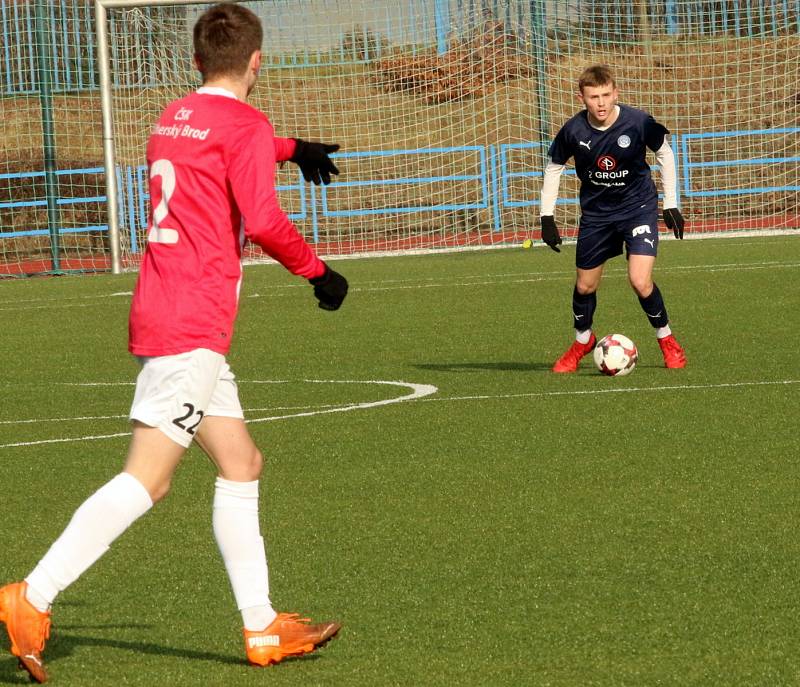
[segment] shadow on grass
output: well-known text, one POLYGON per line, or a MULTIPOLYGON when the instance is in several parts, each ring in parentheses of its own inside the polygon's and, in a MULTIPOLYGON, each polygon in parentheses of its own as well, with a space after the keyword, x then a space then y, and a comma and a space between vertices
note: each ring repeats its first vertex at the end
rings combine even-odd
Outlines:
MULTIPOLYGON (((140 654, 211 662, 226 665, 248 667, 244 654, 234 656, 178 647, 170 647, 143 641, 130 641, 76 634, 64 630, 76 629, 87 630, 129 629, 134 628, 149 628, 154 626, 145 624, 107 624, 105 625, 81 626, 74 625, 68 626, 62 625, 54 629, 44 652, 45 664, 48 668, 54 662, 72 655, 76 649, 83 646, 90 647, 103 647, 111 649, 128 651, 140 654)), ((0 684, 31 684, 26 671, 17 669, 17 658, 5 653, 0 655, 0 684)), ((309 661, 318 660, 321 656, 314 654, 289 658, 280 663, 290 663, 296 660, 309 661)))
POLYGON ((460 372, 474 370, 503 371, 550 371, 552 367, 552 362, 497 362, 494 361, 490 362, 454 363, 428 364, 418 364, 414 366, 419 369, 448 372, 460 372))
MULTIPOLYGON (((420 364, 413 365, 418 369, 446 372, 459 372, 479 370, 498 371, 541 372, 539 371, 552 372, 553 362, 509 362, 482 362, 462 363, 420 364)), ((577 372, 577 376, 593 376, 602 377, 591 361, 582 363, 577 372)), ((662 361, 643 362, 640 360, 635 367, 642 369, 664 370, 664 365, 662 361)), ((567 377, 576 376, 575 374, 563 375, 567 377)), ((557 377, 562 375, 553 375, 557 377)))

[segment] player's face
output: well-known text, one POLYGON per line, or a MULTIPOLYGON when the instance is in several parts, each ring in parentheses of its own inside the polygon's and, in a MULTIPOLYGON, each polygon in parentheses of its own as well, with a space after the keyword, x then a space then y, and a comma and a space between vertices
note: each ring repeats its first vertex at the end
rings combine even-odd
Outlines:
POLYGON ((582 90, 578 97, 585 106, 588 112, 591 123, 596 126, 603 126, 613 122, 614 108, 618 98, 618 91, 616 87, 610 84, 599 86, 585 86, 582 90))

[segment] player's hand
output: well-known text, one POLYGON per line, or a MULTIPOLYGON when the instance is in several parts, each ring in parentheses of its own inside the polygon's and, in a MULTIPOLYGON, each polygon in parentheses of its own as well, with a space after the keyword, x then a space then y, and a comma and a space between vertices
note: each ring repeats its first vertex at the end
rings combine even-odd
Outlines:
POLYGON ((541 216, 540 219, 542 241, 556 252, 560 252, 558 245, 563 244, 553 216, 541 216))
POLYGON ((308 280, 314 287, 314 295, 318 299, 320 308, 331 311, 335 311, 340 307, 348 292, 348 282, 343 276, 325 265, 325 272, 320 276, 308 280))
POLYGON ((685 222, 683 216, 678 208, 665 208, 663 211, 663 216, 666 226, 673 231, 675 238, 679 239, 683 239, 685 222))
POLYGON ((310 142, 295 138, 296 144, 295 151, 290 160, 299 166, 306 181, 317 185, 321 183, 328 185, 331 181, 331 174, 338 175, 339 171, 328 155, 335 152, 341 147, 337 144, 326 144, 318 142, 310 142))

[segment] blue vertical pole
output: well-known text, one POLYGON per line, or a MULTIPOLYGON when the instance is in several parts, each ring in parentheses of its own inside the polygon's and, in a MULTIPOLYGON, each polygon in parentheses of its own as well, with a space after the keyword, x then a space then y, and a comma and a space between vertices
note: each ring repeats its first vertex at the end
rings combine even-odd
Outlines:
POLYGON ((539 129, 535 140, 539 141, 549 137, 549 104, 547 88, 547 67, 548 63, 546 51, 547 47, 545 0, 530 0, 531 29, 534 51, 534 67, 537 95, 537 112, 539 123, 539 129))
POLYGON ((45 188, 47 208, 47 220, 50 236, 50 244, 52 269, 55 273, 60 270, 60 238, 59 229, 60 219, 57 201, 59 192, 56 171, 56 148, 54 126, 51 72, 53 60, 45 16, 49 5, 48 0, 35 0, 33 8, 35 12, 35 32, 34 45, 36 57, 40 105, 42 117, 45 188))
POLYGON ((437 54, 442 55, 447 52, 447 37, 449 32, 450 24, 449 0, 435 0, 434 12, 437 44, 437 54))
POLYGON ((753 27, 753 14, 752 9, 748 0, 746 3, 746 8, 747 30, 747 36, 751 38, 754 36, 753 27))

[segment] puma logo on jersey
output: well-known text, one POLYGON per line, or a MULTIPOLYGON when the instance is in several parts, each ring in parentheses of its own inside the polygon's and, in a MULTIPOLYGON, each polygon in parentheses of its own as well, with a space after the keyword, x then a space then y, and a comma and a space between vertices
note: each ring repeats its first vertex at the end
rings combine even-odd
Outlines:
POLYGON ((589 150, 591 150, 590 146, 591 142, 591 138, 590 140, 585 142, 583 141, 579 141, 579 146, 583 146, 587 148, 589 150))
POLYGON ((251 648, 267 646, 280 646, 280 635, 261 635, 248 638, 248 647, 251 648))

